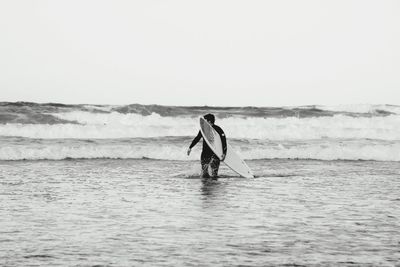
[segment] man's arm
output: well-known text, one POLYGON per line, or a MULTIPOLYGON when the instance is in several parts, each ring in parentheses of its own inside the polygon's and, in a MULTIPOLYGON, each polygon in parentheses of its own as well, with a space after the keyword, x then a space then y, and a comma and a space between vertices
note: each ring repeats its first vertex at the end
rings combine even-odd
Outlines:
POLYGON ((198 135, 194 138, 190 146, 189 147, 188 152, 187 150, 187 155, 189 155, 191 151, 192 147, 193 147, 199 142, 202 137, 201 131, 199 131, 198 135))
POLYGON ((223 157, 222 159, 223 161, 226 155, 227 149, 227 145, 225 133, 223 131, 219 126, 214 125, 214 129, 217 131, 221 138, 223 153, 223 157))

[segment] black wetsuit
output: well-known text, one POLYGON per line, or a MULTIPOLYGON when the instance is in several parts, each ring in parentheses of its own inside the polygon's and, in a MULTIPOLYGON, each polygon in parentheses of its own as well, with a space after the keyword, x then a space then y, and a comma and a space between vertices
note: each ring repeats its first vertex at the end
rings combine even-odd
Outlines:
MULTIPOLYGON (((220 160, 210 148, 206 142, 203 137, 203 147, 201 155, 202 176, 207 178, 208 174, 208 166, 210 166, 212 171, 212 175, 213 177, 217 177, 220 163, 220 160)), ((213 128, 217 131, 221 138, 223 150, 224 155, 226 155, 227 148, 225 135, 223 131, 220 127, 216 125, 212 125, 213 128)), ((193 147, 199 142, 202 137, 201 130, 193 140, 189 148, 191 149, 193 147)))

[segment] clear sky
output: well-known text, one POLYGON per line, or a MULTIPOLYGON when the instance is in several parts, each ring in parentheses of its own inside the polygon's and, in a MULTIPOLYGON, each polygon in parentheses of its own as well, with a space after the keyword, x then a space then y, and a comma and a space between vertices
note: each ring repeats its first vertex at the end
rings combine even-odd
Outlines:
POLYGON ((152 0, 139 1, 105 0, 1 0, 0 5, 0 101, 23 101, 77 103, 122 104, 134 103, 176 105, 267 106, 319 104, 378 103, 400 104, 400 1, 380 0, 314 0, 239 1, 231 0, 172 1, 152 0))

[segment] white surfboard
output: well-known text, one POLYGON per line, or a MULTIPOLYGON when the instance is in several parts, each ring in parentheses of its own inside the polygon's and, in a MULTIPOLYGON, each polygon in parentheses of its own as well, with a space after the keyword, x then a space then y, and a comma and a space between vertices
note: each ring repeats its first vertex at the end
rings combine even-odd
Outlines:
MULTIPOLYGON (((223 154, 222 143, 220 136, 215 130, 205 119, 201 117, 200 120, 200 130, 204 139, 209 146, 212 151, 216 154, 219 159, 221 159, 223 154)), ((227 151, 226 156, 223 162, 234 171, 240 175, 246 178, 255 178, 252 172, 245 162, 241 159, 229 144, 227 142, 227 151)))

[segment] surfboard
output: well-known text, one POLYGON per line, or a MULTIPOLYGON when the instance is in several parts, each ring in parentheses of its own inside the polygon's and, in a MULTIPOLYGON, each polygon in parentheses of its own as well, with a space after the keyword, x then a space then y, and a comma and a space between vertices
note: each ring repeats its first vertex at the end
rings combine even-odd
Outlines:
MULTIPOLYGON (((216 131, 204 118, 200 117, 200 130, 204 139, 209 146, 212 151, 216 154, 219 159, 221 159, 223 154, 222 143, 220 136, 216 131)), ((255 178, 252 172, 245 162, 244 162, 234 150, 227 142, 227 151, 226 156, 223 162, 231 169, 235 172, 242 176, 246 178, 255 178)))

